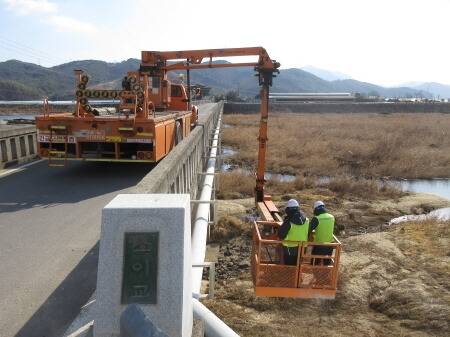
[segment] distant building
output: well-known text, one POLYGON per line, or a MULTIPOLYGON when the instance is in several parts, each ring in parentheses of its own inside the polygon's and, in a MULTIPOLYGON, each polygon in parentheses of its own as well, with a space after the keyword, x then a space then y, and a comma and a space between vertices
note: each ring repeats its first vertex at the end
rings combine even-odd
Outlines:
POLYGON ((355 97, 348 93, 269 93, 269 100, 272 102, 355 102, 355 97))

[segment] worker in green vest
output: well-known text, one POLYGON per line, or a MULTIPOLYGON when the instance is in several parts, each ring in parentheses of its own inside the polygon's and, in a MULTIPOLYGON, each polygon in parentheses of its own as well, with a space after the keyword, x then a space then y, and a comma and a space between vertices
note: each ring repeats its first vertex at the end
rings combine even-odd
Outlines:
MULTIPOLYGON (((314 217, 311 219, 309 231, 314 233, 314 242, 321 243, 330 243, 334 241, 333 235, 335 223, 335 219, 333 215, 329 214, 326 210, 324 203, 321 201, 317 201, 314 205, 314 217)), ((327 255, 331 256, 333 251, 333 247, 327 246, 314 246, 312 252, 313 255, 327 255)), ((323 258, 323 265, 331 265, 331 259, 323 258)), ((322 259, 317 257, 315 260, 315 264, 320 264, 322 259)))
MULTIPOLYGON (((300 210, 298 202, 294 199, 290 199, 286 205, 286 217, 281 226, 277 232, 280 239, 287 241, 300 241, 305 242, 308 240, 309 226, 309 220, 300 210)), ((287 265, 297 265, 298 247, 298 243, 293 243, 283 242, 284 262, 287 265)))

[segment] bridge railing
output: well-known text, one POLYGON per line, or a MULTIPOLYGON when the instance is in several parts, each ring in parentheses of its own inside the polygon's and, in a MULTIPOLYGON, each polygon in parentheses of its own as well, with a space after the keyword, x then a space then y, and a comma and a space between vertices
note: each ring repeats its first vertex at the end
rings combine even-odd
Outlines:
POLYGON ((25 126, 23 125, 0 125, 0 169, 16 164, 24 162, 34 158, 37 156, 36 141, 36 129, 34 125, 25 126))
POLYGON ((141 194, 157 194, 161 193, 166 194, 190 194, 191 199, 195 199, 199 185, 199 172, 203 171, 204 159, 207 155, 210 139, 217 121, 219 117, 221 109, 223 109, 223 101, 218 103, 208 115, 203 118, 189 135, 180 143, 146 176, 132 189, 130 193, 141 194))

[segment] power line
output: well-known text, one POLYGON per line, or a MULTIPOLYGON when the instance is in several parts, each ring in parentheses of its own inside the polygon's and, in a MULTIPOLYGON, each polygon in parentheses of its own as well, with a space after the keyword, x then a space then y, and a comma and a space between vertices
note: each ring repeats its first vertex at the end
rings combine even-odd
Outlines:
POLYGON ((29 57, 35 57, 39 59, 45 59, 55 64, 61 63, 65 63, 67 62, 63 60, 46 53, 37 50, 33 48, 27 46, 0 35, 0 38, 9 42, 6 42, 0 41, 0 43, 2 43, 19 50, 14 50, 6 48, 4 48, 15 52, 21 54, 25 55, 29 57), (24 51, 27 54, 23 54, 24 51))
MULTIPOLYGON (((51 63, 54 68, 55 64, 60 66, 65 63, 70 63, 47 53, 42 52, 30 47, 12 40, 4 36, 0 35, 0 39, 6 40, 7 42, 0 40, 0 48, 2 48, 25 56, 38 59, 38 61, 43 60, 48 63, 51 63)), ((74 78, 77 76, 74 74, 70 74, 54 70, 47 67, 43 67, 39 64, 39 65, 27 62, 27 64, 40 69, 45 68, 45 71, 51 72, 57 74, 74 78)), ((91 80, 90 83, 95 85, 101 83, 101 81, 95 80, 91 80)), ((23 62, 22 60, 18 62, 23 62)))
MULTIPOLYGON (((24 52, 20 52, 16 50, 0 45, 0 46, 1 48, 12 51, 19 54, 29 57, 33 57, 33 58, 37 56, 35 55, 31 55, 24 52)), ((2 43, 5 44, 4 42, 0 41, 0 44, 2 43)), ((15 48, 17 47, 12 46, 15 48)), ((40 60, 40 58, 37 59, 40 60)), ((47 60, 46 62, 48 62, 47 60)), ((52 60, 51 62, 53 62, 52 60)))

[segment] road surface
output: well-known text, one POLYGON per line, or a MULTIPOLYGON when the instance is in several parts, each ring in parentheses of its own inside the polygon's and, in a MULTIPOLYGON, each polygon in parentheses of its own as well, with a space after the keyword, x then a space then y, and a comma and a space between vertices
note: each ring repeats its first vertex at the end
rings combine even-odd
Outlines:
POLYGON ((142 179, 151 169, 151 165, 131 163, 92 163, 70 162, 67 168, 48 167, 46 162, 41 161, 10 174, 0 176, 0 336, 43 337, 62 336, 94 291, 96 285, 98 254, 102 208, 119 193, 125 193, 142 179))
MULTIPOLYGON (((67 168, 49 167, 45 161, 36 161, 22 168, 0 171, 0 336, 35 337, 59 337, 63 335, 91 296, 96 287, 97 269, 102 208, 119 193, 125 193, 139 182, 152 168, 154 164, 127 163, 69 162, 67 168)), ((210 103, 199 106, 199 121, 203 119, 215 104, 210 103)))

